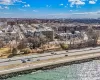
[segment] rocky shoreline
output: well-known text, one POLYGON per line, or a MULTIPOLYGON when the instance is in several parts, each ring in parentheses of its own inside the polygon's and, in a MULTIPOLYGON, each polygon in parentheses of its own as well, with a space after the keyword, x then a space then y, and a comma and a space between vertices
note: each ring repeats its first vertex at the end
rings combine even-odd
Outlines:
POLYGON ((53 69, 58 67, 71 65, 74 64, 78 64, 88 62, 95 60, 100 60, 100 57, 95 57, 97 58, 92 58, 88 59, 80 60, 70 62, 58 64, 50 66, 43 67, 34 69, 27 70, 18 72, 16 72, 8 74, 0 75, 0 80, 6 80, 4 79, 15 77, 20 75, 27 74, 38 71, 39 70, 48 70, 53 69))

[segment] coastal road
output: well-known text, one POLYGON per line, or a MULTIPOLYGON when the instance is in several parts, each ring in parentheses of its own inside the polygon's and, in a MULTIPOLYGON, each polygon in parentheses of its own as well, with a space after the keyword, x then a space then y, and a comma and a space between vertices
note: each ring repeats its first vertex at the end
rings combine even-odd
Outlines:
POLYGON ((51 54, 51 52, 47 53, 39 54, 35 55, 37 54, 28 56, 17 57, 6 59, 1 59, 0 62, 0 66, 4 66, 14 64, 19 64, 23 62, 23 61, 26 62, 33 62, 37 61, 50 59, 64 57, 66 55, 71 56, 85 54, 95 53, 94 54, 96 53, 100 53, 100 47, 94 47, 96 48, 91 47, 89 48, 80 49, 72 50, 67 51, 69 52, 63 51, 57 51, 52 53, 56 53, 55 54, 51 54))
MULTIPOLYGON (((79 56, 68 56, 68 57, 63 57, 60 59, 60 58, 56 58, 55 60, 52 59, 52 60, 45 60, 45 61, 41 61, 41 62, 34 63, 33 62, 28 64, 24 64, 24 65, 16 66, 16 67, 14 66, 14 67, 9 67, 10 68, 4 69, 4 70, 0 70, 0 74, 2 76, 2 74, 8 74, 8 73, 13 73, 14 74, 14 72, 20 72, 20 71, 24 71, 24 70, 38 69, 38 68, 46 67, 46 66, 50 66, 51 65, 61 64, 61 63, 72 62, 72 61, 80 61, 80 60, 83 60, 86 59, 88 61, 88 59, 97 58, 97 57, 100 57, 100 53, 95 53, 95 56, 94 53, 91 53, 91 54, 83 54, 83 55, 79 55, 79 56)), ((15 74, 16 74, 16 73, 15 74)))

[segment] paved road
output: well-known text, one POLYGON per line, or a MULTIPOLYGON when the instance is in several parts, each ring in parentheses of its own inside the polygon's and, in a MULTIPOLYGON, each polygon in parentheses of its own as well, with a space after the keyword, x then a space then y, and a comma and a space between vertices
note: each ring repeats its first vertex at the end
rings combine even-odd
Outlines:
POLYGON ((86 54, 78 56, 76 56, 66 57, 68 58, 64 57, 61 59, 51 60, 44 62, 34 64, 36 65, 31 64, 23 66, 10 68, 8 69, 2 70, 0 71, 0 75, 3 74, 5 74, 15 72, 19 72, 20 71, 32 69, 39 68, 52 65, 58 64, 62 63, 75 61, 80 60, 86 59, 93 58, 100 56, 100 53, 95 53, 95 56, 94 53, 90 53, 92 54, 86 54))
POLYGON ((51 52, 47 53, 40 54, 27 56, 20 57, 16 57, 7 59, 1 59, 0 62, 0 66, 3 66, 13 64, 18 64, 24 62, 22 61, 27 62, 33 62, 39 60, 45 60, 49 59, 54 58, 64 57, 66 55, 71 56, 83 54, 95 53, 99 53, 100 51, 100 47, 91 48, 93 47, 89 48, 80 49, 79 51, 79 49, 73 50, 69 50, 68 52, 64 51, 57 51, 53 53, 57 53, 55 54, 51 54, 51 52), (29 60, 31 61, 28 61, 29 60))

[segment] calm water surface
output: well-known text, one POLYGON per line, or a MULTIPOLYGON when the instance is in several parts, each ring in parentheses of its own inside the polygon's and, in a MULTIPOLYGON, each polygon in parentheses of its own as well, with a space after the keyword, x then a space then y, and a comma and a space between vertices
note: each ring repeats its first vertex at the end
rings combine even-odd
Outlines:
POLYGON ((100 60, 95 60, 97 61, 87 62, 88 63, 75 64, 67 66, 65 66, 57 68, 51 70, 39 71, 31 73, 32 74, 22 75, 20 76, 7 79, 8 80, 100 80, 100 60))

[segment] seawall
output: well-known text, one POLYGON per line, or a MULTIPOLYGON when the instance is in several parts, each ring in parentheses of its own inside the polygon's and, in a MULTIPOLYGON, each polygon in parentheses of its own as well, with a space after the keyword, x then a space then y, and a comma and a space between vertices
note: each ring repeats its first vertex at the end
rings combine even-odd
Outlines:
POLYGON ((41 64, 37 63, 36 65, 31 65, 28 67, 26 67, 22 69, 14 70, 9 71, 11 72, 7 71, 9 72, 5 71, 1 73, 0 71, 0 80, 1 80, 15 76, 22 75, 22 74, 26 74, 39 70, 43 70, 52 69, 57 67, 69 65, 76 64, 80 64, 81 63, 90 61, 95 60, 99 60, 100 58, 100 53, 94 53, 96 54, 93 53, 91 54, 87 54, 83 55, 85 54, 81 55, 68 57, 65 57, 60 59, 56 59, 52 61, 53 60, 50 60, 44 63, 41 62, 41 64))

